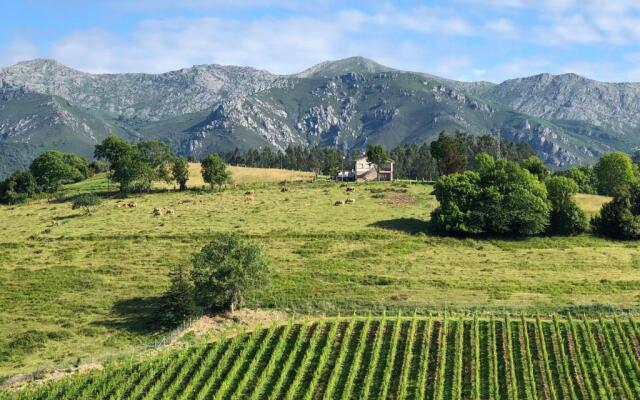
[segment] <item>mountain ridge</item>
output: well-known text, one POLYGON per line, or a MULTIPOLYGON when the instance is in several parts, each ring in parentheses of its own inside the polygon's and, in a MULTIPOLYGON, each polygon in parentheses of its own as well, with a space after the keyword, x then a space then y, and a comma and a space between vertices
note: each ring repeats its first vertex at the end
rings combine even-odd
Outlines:
MULTIPOLYGON (((357 56, 317 64, 296 74, 280 75, 249 67, 204 64, 158 74, 133 73, 117 74, 92 74, 73 69, 50 59, 28 60, 0 70, 0 88, 16 90, 67 101, 68 119, 58 118, 65 140, 53 142, 50 138, 56 136, 41 127, 54 128, 43 121, 55 113, 51 109, 35 107, 39 102, 19 102, 5 94, 0 101, 0 164, 7 162, 8 147, 18 148, 28 134, 23 125, 21 136, 9 135, 25 122, 11 117, 19 108, 34 120, 43 119, 30 134, 42 148, 75 149, 82 146, 81 155, 90 156, 89 144, 110 133, 136 140, 152 138, 167 142, 182 155, 202 156, 207 152, 268 146, 282 149, 290 144, 333 146, 346 149, 361 148, 372 142, 390 145, 429 141, 442 129, 482 134, 499 134, 507 139, 528 142, 548 165, 559 168, 591 162, 604 152, 615 150, 629 151, 640 143, 640 84, 599 82, 574 74, 551 75, 546 73, 494 83, 457 81, 420 72, 404 71, 385 66, 367 58, 357 56)), ((13 159, 29 160, 31 154, 13 159)), ((0 173, 5 176, 10 168, 5 167, 0 173)))

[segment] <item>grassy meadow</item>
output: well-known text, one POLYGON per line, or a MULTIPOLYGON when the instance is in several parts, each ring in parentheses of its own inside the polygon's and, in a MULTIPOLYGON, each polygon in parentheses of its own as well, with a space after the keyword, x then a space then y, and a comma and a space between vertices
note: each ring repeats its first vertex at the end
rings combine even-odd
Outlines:
MULTIPOLYGON (((311 183, 312 174, 232 168, 234 183, 222 192, 191 190, 186 192, 162 191, 120 199, 114 192, 89 216, 71 208, 70 202, 39 200, 20 206, 0 207, 0 377, 58 364, 82 362, 151 343, 161 335, 152 314, 168 281, 167 273, 173 265, 189 265, 191 254, 200 249, 215 232, 237 231, 263 244, 272 270, 270 288, 248 295, 250 307, 276 307, 299 313, 323 314, 380 313, 384 309, 426 312, 431 310, 540 312, 624 310, 636 311, 640 300, 640 249, 635 242, 612 241, 587 235, 572 237, 537 237, 524 239, 439 237, 428 232, 426 222, 436 202, 430 185, 402 183, 358 183, 350 194, 338 183, 320 180, 311 183), (176 213, 155 218, 152 212, 154 208, 172 208, 176 213), (335 201, 355 198, 355 204, 335 206, 335 201), (281 180, 288 180, 288 192, 281 191, 281 180), (137 208, 120 207, 127 202, 137 202, 137 208), (244 196, 247 189, 256 191, 252 197, 244 196)), ((99 176, 65 188, 66 196, 85 191, 106 192, 106 177, 99 176)), ((592 214, 603 199, 581 195, 578 200, 592 214)), ((201 186, 193 180, 189 186, 201 186)))

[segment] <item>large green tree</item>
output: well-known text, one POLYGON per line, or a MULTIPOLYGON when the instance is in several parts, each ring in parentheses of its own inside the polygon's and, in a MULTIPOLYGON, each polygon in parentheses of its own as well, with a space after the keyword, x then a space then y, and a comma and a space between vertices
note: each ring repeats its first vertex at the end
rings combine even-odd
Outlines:
POLYGON ((83 175, 76 167, 65 162, 65 154, 58 151, 45 151, 34 159, 29 167, 30 171, 41 190, 48 192, 56 192, 62 184, 83 179, 83 175))
POLYGON ((207 310, 227 309, 232 312, 243 305, 246 292, 251 289, 265 286, 268 282, 268 267, 261 247, 256 244, 242 238, 236 233, 224 233, 218 235, 198 253, 193 256, 193 268, 191 272, 191 277, 195 287, 197 301, 207 310))
MULTIPOLYGON (((131 159, 135 151, 135 147, 127 141, 117 136, 108 136, 99 144, 94 147, 94 156, 96 159, 105 161, 109 163, 109 167, 107 176, 108 180, 109 190, 111 180, 114 173, 114 169, 116 164, 125 157, 131 159)), ((127 188, 120 185, 120 191, 126 191, 127 188)), ((120 165, 127 164, 126 162, 120 165)))
POLYGON ((436 159, 440 175, 445 175, 453 173, 458 173, 464 171, 467 163, 466 155, 467 151, 463 142, 460 138, 450 135, 444 131, 439 134, 439 138, 430 144, 430 151, 432 156, 436 159))
POLYGON ((162 142, 161 141, 140 141, 136 146, 141 158, 154 172, 153 180, 161 180, 170 183, 173 179, 171 171, 172 163, 176 156, 168 145, 162 142))
POLYGON ((220 156, 216 154, 211 154, 202 160, 201 163, 203 180, 210 185, 212 189, 215 184, 219 187, 229 181, 230 175, 224 162, 220 156))
POLYGON ((134 146, 126 140, 116 136, 108 136, 99 144, 95 146, 94 153, 94 158, 105 160, 113 165, 122 157, 130 155, 134 148, 134 146))
POLYGON ((120 191, 125 193, 135 191, 145 191, 150 189, 155 176, 155 171, 145 161, 137 150, 133 149, 129 154, 119 157, 112 167, 113 168, 112 179, 120 184, 120 191))
POLYGON ((603 155, 594 167, 594 173, 597 179, 598 190, 599 194, 611 196, 616 196, 621 195, 628 191, 630 186, 638 181, 638 166, 634 164, 630 157, 624 153, 620 152, 613 152, 603 155))

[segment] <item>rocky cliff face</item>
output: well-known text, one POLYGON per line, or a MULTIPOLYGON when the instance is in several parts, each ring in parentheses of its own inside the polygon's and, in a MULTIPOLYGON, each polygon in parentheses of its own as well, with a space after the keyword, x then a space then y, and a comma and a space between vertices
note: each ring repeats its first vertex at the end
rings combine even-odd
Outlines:
POLYGON ((630 143, 638 143, 640 130, 640 83, 610 83, 594 81, 574 74, 555 75, 542 74, 530 77, 508 80, 488 90, 487 94, 518 111, 553 121, 590 127, 593 132, 603 131, 610 132, 610 136, 617 136, 630 143))
MULTIPOLYGON (((604 152, 616 149, 627 151, 640 144, 640 84, 595 82, 572 74, 556 76, 545 74, 507 81, 497 85, 485 82, 457 82, 422 73, 395 70, 360 57, 322 63, 296 75, 280 76, 246 67, 204 65, 161 74, 90 74, 74 70, 50 60, 28 61, 0 70, 0 164, 9 162, 7 154, 20 153, 15 168, 25 163, 37 152, 49 148, 77 151, 90 157, 93 145, 107 134, 116 134, 135 140, 151 138, 165 141, 181 153, 199 156, 210 152, 265 146, 283 148, 290 144, 333 146, 346 149, 361 148, 370 143, 381 143, 389 147, 404 143, 428 141, 442 130, 501 135, 505 139, 528 142, 548 165, 559 167, 592 162, 604 152)), ((12 169, 5 167, 0 174, 12 169)))

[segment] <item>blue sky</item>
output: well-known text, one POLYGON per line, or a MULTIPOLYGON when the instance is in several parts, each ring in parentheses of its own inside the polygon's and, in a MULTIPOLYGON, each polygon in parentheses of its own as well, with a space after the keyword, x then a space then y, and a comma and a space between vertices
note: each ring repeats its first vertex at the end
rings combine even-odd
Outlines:
POLYGON ((1 8, 3 24, 0 28, 0 66, 6 66, 22 60, 40 57, 53 58, 71 67, 90 72, 164 72, 194 65, 214 63, 252 66, 282 74, 298 72, 318 62, 356 55, 366 56, 391 67, 426 72, 453 79, 498 81, 543 72, 559 73, 572 72, 605 81, 640 81, 640 0, 537 0, 363 1, 314 0, 111 0, 95 1, 63 0, 5 1, 1 8))

